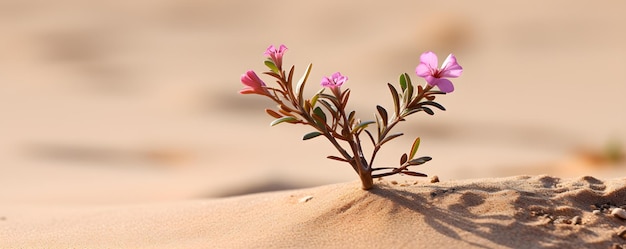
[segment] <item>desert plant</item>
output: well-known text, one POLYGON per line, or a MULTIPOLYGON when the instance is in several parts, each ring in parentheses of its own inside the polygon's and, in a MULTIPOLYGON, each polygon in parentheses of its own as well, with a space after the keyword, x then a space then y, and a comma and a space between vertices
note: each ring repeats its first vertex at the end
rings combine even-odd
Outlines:
POLYGON ((326 158, 348 163, 360 177, 362 188, 366 190, 373 187, 373 179, 398 174, 426 177, 426 174, 410 171, 409 167, 423 164, 431 160, 429 156, 415 157, 421 141, 417 137, 408 153, 401 154, 399 167, 373 167, 376 156, 383 145, 392 140, 403 135, 403 133, 391 133, 391 130, 408 116, 421 112, 434 115, 433 109, 446 110, 443 106, 435 101, 437 95, 444 95, 454 90, 452 82, 446 78, 459 78, 463 69, 457 62, 455 56, 450 54, 439 69, 437 56, 432 52, 425 52, 420 57, 420 63, 416 68, 417 75, 425 79, 426 84, 415 87, 408 74, 401 74, 399 78, 399 89, 388 83, 388 87, 392 96, 394 109, 391 113, 378 104, 374 120, 363 121, 357 118, 355 112, 346 110, 351 91, 348 89, 342 90, 341 86, 349 79, 337 71, 329 77, 323 77, 321 81, 322 88, 308 100, 304 96, 304 88, 311 72, 312 64, 308 65, 299 80, 294 82, 294 65, 287 72, 283 68, 283 56, 288 47, 282 45, 278 49, 272 45, 264 52, 268 59, 264 62, 269 71, 262 73, 275 79, 278 87, 267 86, 252 69, 241 76, 241 82, 246 86, 239 92, 243 94, 256 94, 266 96, 278 104, 277 109, 265 109, 266 113, 276 119, 271 122, 271 127, 281 123, 302 124, 310 126, 315 130, 304 135, 303 141, 323 135, 337 150, 340 156, 330 156, 326 158), (366 158, 361 143, 364 132, 373 146, 370 156, 366 158), (376 131, 370 131, 368 127, 376 123, 376 131), (338 141, 343 141, 348 144, 347 148, 342 147, 338 141))

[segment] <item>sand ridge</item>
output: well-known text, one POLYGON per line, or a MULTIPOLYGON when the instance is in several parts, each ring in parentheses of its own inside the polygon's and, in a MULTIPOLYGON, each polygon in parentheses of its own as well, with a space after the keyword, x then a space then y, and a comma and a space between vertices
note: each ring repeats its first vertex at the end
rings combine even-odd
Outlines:
POLYGON ((70 247, 95 248, 126 247, 145 248, 333 248, 349 246, 355 248, 375 248, 391 246, 401 248, 444 248, 461 247, 484 248, 609 248, 614 245, 626 244, 626 240, 618 235, 626 221, 610 215, 610 209, 626 205, 626 179, 601 180, 590 177, 563 179, 547 176, 518 176, 512 177, 395 185, 386 181, 379 181, 376 188, 370 191, 361 190, 357 181, 305 189, 263 193, 229 198, 194 200, 155 204, 86 207, 72 210, 8 208, 0 227, 4 248, 31 248, 35 247, 62 248, 70 247))

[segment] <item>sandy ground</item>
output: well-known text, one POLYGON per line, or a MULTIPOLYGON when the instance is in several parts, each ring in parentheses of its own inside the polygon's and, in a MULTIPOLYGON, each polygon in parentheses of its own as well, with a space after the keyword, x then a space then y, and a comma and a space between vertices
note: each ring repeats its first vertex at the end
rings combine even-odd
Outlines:
MULTIPOLYGON (((392 107, 385 83, 394 83, 402 72, 413 74, 421 53, 431 49, 441 57, 453 52, 465 70, 463 76, 454 81, 456 90, 439 101, 449 110, 430 116, 416 116, 397 128, 407 135, 385 146, 379 157, 379 164, 396 163, 399 155, 408 150, 414 137, 422 137, 419 154, 435 158, 419 171, 440 177, 445 184, 480 184, 483 178, 508 182, 513 175, 548 175, 555 178, 576 179, 588 175, 612 183, 626 176, 625 149, 626 64, 625 4, 617 0, 599 4, 565 1, 527 1, 523 3, 391 1, 380 2, 342 1, 291 2, 185 1, 6 1, 0 1, 0 162, 0 239, 35 247, 58 236, 58 248, 69 244, 69 234, 76 234, 76 240, 89 241, 96 229, 111 227, 114 221, 127 225, 100 238, 103 245, 124 241, 128 247, 150 247, 150 238, 120 239, 152 228, 136 224, 162 225, 156 215, 182 226, 179 240, 173 230, 162 231, 167 239, 155 241, 160 247, 198 245, 204 240, 201 235, 214 236, 224 225, 201 226, 199 216, 204 205, 237 223, 239 218, 225 214, 228 209, 238 210, 244 200, 254 202, 281 198, 302 192, 283 192, 222 199, 217 198, 253 193, 320 186, 311 191, 341 191, 356 195, 346 183, 358 179, 349 166, 324 159, 335 152, 324 140, 301 141, 302 135, 310 131, 305 127, 289 126, 268 127, 272 119, 262 112, 273 104, 255 96, 239 96, 239 76, 248 69, 263 71, 263 52, 269 44, 287 44, 286 65, 294 64, 299 75, 308 63, 314 64, 307 93, 314 93, 321 78, 339 70, 350 78, 346 86, 352 89, 351 105, 363 119, 371 118, 376 104, 392 107), (74 224, 57 234, 53 231, 68 224, 74 224), (27 231, 42 231, 41 236, 27 231)), ((462 244, 477 236, 491 246, 512 246, 490 236, 467 232, 468 225, 449 222, 460 227, 437 231, 447 243, 462 244)), ((279 201, 249 215, 256 218, 290 206, 279 201)), ((243 239, 234 242, 243 247, 254 242, 243 239)), ((390 179, 402 182, 415 179, 402 177, 390 179)), ((422 190, 406 190, 419 196, 422 190)), ((383 222, 380 229, 392 229, 383 222)), ((583 238, 578 242, 597 243, 583 238)), ((385 198, 394 200, 389 190, 385 198)), ((427 197, 429 205, 439 205, 427 197)))
POLYGON ((83 248, 357 248, 580 248, 609 248, 626 244, 626 221, 609 213, 619 206, 626 207, 626 178, 604 181, 589 177, 574 179, 561 179, 547 176, 519 177, 426 183, 420 182, 394 185, 387 182, 378 182, 377 188, 371 191, 363 191, 357 182, 336 184, 306 189, 266 193, 218 199, 170 202, 147 205, 80 207, 53 207, 30 209, 9 209, 0 229, 6 238, 4 248, 31 248, 35 247, 58 248, 78 247, 83 248))

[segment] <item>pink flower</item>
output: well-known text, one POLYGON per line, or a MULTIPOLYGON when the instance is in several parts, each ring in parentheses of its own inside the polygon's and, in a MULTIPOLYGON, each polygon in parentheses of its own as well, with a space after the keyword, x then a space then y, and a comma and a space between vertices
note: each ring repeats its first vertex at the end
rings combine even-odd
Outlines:
POLYGON ((272 45, 269 46, 264 54, 265 55, 270 57, 274 63, 278 68, 282 68, 282 58, 284 53, 287 49, 287 47, 286 46, 281 44, 278 50, 272 45))
POLYGON ((238 93, 243 94, 256 94, 267 95, 269 94, 267 90, 265 88, 266 84, 258 77, 254 71, 250 70, 249 69, 246 73, 241 76, 241 82, 246 86, 238 93))
POLYGON ((321 82, 321 85, 324 87, 328 87, 332 89, 339 87, 349 79, 345 76, 341 75, 341 73, 339 72, 335 72, 330 78, 328 77, 324 77, 321 82))
POLYGON ((463 70, 461 66, 457 63, 456 58, 453 54, 450 54, 444 61, 441 68, 437 68, 438 62, 437 54, 429 51, 424 53, 420 57, 420 64, 417 66, 416 71, 417 75, 424 78, 429 85, 438 87, 442 91, 446 93, 454 92, 454 87, 451 81, 445 78, 456 78, 460 76, 463 70))

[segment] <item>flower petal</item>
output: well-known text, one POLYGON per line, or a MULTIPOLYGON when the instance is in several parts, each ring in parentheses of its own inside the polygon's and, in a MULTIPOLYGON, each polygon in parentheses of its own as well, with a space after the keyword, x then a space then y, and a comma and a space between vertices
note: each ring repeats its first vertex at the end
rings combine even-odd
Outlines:
POLYGON ((265 86, 265 84, 258 76, 253 70, 249 70, 247 73, 250 78, 251 79, 256 82, 256 85, 260 86, 258 87, 265 86))
POLYGON ((438 59, 436 54, 430 51, 423 53, 420 57, 420 62, 425 64, 432 69, 436 69, 438 66, 438 59))
POLYGON ((255 84, 250 78, 247 74, 242 74, 241 77, 241 82, 245 85, 251 87, 255 84))
POLYGON ((427 83, 432 86, 436 86, 436 82, 435 82, 438 78, 433 77, 435 76, 427 75, 429 76, 425 76, 424 78, 427 83))
POLYGON ((424 63, 420 63, 416 68, 416 74, 421 77, 425 77, 430 76, 432 75, 432 71, 433 71, 428 65, 424 63))
POLYGON ((331 80, 327 77, 323 77, 321 83, 322 86, 325 87, 329 87, 334 85, 331 80))
POLYGON ((334 74, 333 75, 333 76, 335 83, 336 86, 342 86, 348 79, 349 78, 340 74, 342 73, 338 72, 334 74))
POLYGON ((269 56, 270 56, 276 52, 276 47, 275 49, 274 45, 270 45, 266 50, 264 53, 264 55, 269 56))
POLYGON ((249 87, 245 87, 238 92, 241 94, 253 94, 257 93, 253 88, 249 87))
POLYGON ((278 53, 282 53, 280 54, 284 53, 285 50, 287 50, 287 47, 283 44, 281 44, 279 49, 278 52, 278 53))
POLYGON ((339 87, 340 86, 341 86, 347 81, 347 77, 343 76, 342 76, 336 80, 335 85, 339 87))
POLYGON ((241 76, 241 82, 246 86, 239 92, 242 94, 246 94, 255 93, 265 95, 269 94, 268 93, 267 89, 264 87, 266 86, 264 82, 259 78, 253 70, 248 70, 246 73, 241 76))
POLYGON ((321 83, 322 86, 325 87, 334 88, 342 86, 348 79, 346 76, 342 76, 340 72, 336 72, 331 75, 331 77, 323 77, 321 83))
POLYGON ((454 87, 451 81, 447 79, 443 78, 438 78, 440 79, 435 79, 435 81, 433 82, 442 92, 449 93, 454 91, 454 87))
POLYGON ((463 70, 463 69, 457 62, 456 57, 452 54, 450 54, 444 61, 442 65, 442 74, 440 74, 444 77, 455 78, 460 76, 463 70))

